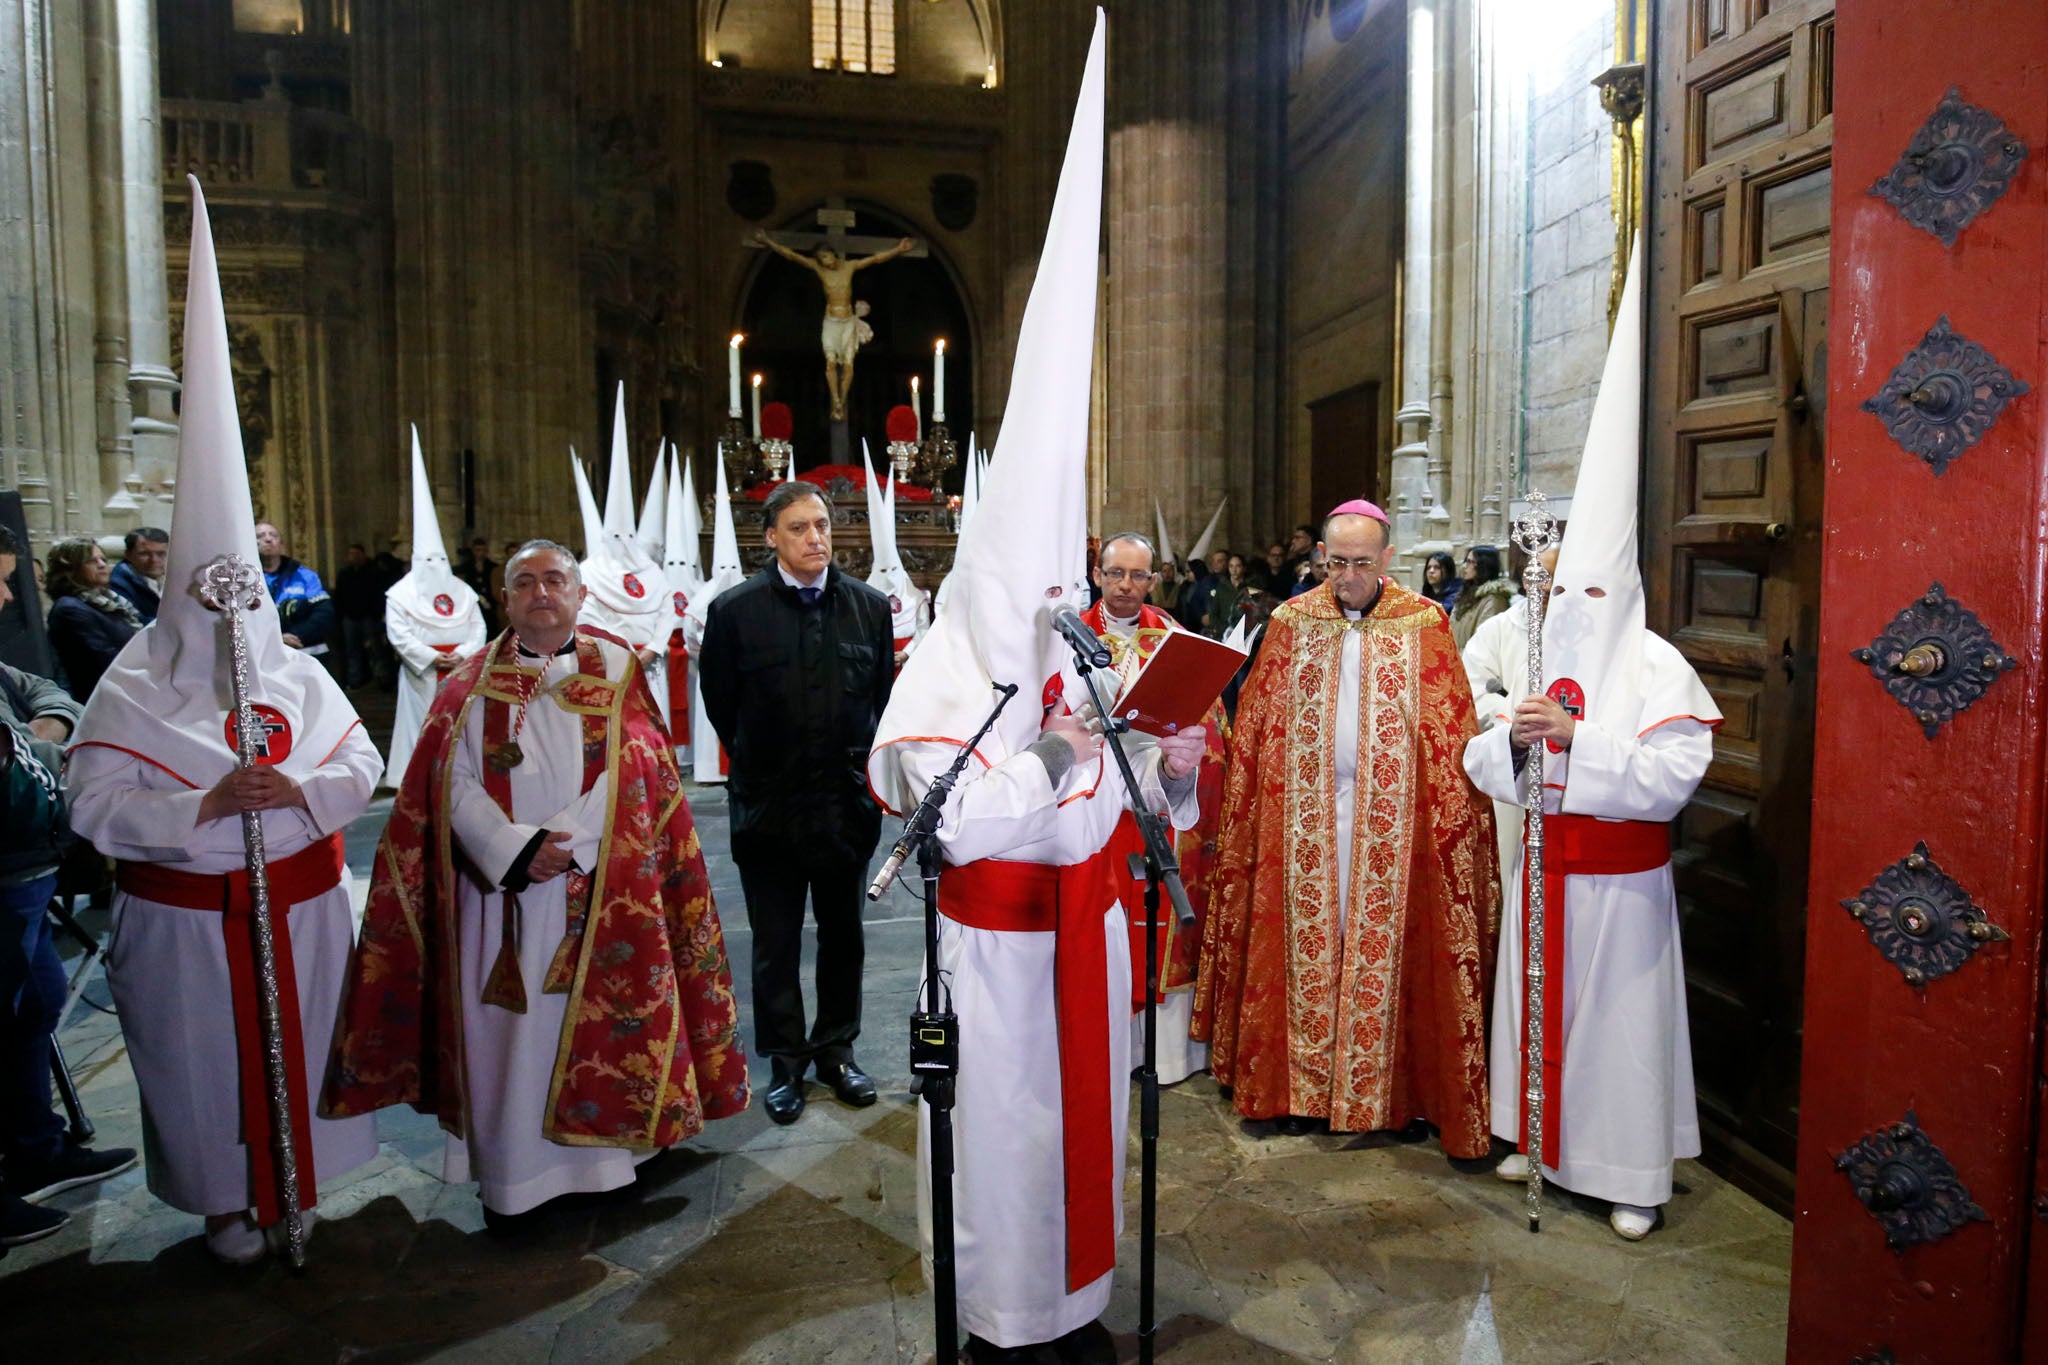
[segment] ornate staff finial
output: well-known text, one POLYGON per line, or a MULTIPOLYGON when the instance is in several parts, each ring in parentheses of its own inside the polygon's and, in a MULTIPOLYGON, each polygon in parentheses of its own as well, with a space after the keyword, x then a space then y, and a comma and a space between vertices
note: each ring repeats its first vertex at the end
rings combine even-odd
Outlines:
POLYGON ((1557 518, 1549 511, 1547 496, 1538 490, 1531 490, 1527 497, 1527 511, 1514 521, 1511 541, 1533 559, 1558 544, 1557 518))
POLYGON ((232 607, 241 610, 252 610, 258 607, 265 589, 262 575, 246 560, 235 554, 224 554, 204 564, 198 572, 198 586, 202 602, 216 610, 225 611, 232 607))

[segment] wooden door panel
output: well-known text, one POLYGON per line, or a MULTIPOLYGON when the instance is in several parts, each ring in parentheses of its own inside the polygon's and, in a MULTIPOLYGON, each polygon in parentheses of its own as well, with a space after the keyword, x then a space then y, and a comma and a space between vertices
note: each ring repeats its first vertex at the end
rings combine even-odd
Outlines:
POLYGON ((1829 4, 1810 0, 1688 0, 1657 36, 1650 165, 1650 312, 1644 542, 1650 621, 1688 657, 1724 712, 1714 761, 1695 799, 1676 823, 1674 865, 1686 962, 1696 1085, 1710 1162, 1764 1197, 1789 1206, 1795 1141, 1817 611, 1821 473, 1810 403, 1824 330, 1831 180, 1829 4))

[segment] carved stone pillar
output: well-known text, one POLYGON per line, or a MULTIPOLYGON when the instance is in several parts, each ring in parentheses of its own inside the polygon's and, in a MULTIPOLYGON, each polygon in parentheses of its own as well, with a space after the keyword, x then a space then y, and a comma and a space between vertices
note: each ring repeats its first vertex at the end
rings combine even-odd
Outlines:
POLYGON ((1108 163, 1110 449, 1101 528, 1130 527, 1152 532, 1156 498, 1179 549, 1184 550, 1227 490, 1224 444, 1227 150, 1225 95, 1227 4, 1222 0, 1156 0, 1118 11, 1120 22, 1112 37, 1108 163))
POLYGON ((73 530, 96 530, 99 504, 93 374, 94 302, 87 66, 80 8, 25 0, 0 0, 0 50, 12 54, 9 78, 0 84, 0 260, 0 348, 0 483, 22 493, 34 552, 73 530))
POLYGON ((1408 0, 1407 133, 1404 192, 1406 208, 1403 254, 1399 406, 1394 417, 1403 440, 1392 453, 1391 489, 1398 572, 1420 564, 1421 547, 1430 537, 1429 514, 1433 500, 1430 484, 1432 410, 1431 391, 1436 180, 1438 0, 1408 0))

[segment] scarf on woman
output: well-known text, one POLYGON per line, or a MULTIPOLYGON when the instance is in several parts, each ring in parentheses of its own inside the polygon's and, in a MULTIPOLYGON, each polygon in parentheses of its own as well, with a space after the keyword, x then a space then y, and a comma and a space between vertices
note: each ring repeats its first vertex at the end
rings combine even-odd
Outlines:
POLYGON ((139 630, 143 624, 139 615, 132 604, 125 598, 107 588, 73 584, 65 595, 74 596, 103 612, 123 619, 131 626, 139 630))

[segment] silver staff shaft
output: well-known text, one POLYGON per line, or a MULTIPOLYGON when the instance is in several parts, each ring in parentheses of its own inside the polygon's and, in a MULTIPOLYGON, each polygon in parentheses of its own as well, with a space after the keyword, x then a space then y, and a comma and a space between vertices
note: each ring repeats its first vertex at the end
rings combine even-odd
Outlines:
MULTIPOLYGON (((1546 911, 1544 892, 1544 795, 1545 743, 1531 744, 1522 769, 1522 801, 1525 817, 1523 885, 1527 904, 1527 930, 1524 940, 1526 1046, 1524 1088, 1527 1164, 1527 1218, 1531 1232, 1540 1230, 1544 1157, 1543 1130, 1546 1101, 1543 1072, 1546 911)), ((1558 543, 1555 518, 1548 512, 1546 495, 1532 490, 1527 513, 1514 524, 1513 540, 1528 556, 1522 575, 1527 612, 1525 697, 1544 695, 1542 633, 1552 578, 1541 558, 1558 543)))
MULTIPOLYGON (((263 1058, 279 1193, 290 1263, 297 1269, 305 1264, 306 1233, 300 1209, 301 1182, 289 1094, 276 943, 270 912, 266 855, 260 812, 244 811, 242 821, 253 924, 263 1058)), ((238 556, 223 555, 204 567, 202 593, 223 614, 230 637, 232 698, 235 705, 238 766, 245 770, 253 766, 263 743, 264 729, 248 699, 250 662, 244 612, 256 606, 263 582, 252 566, 238 556)))

